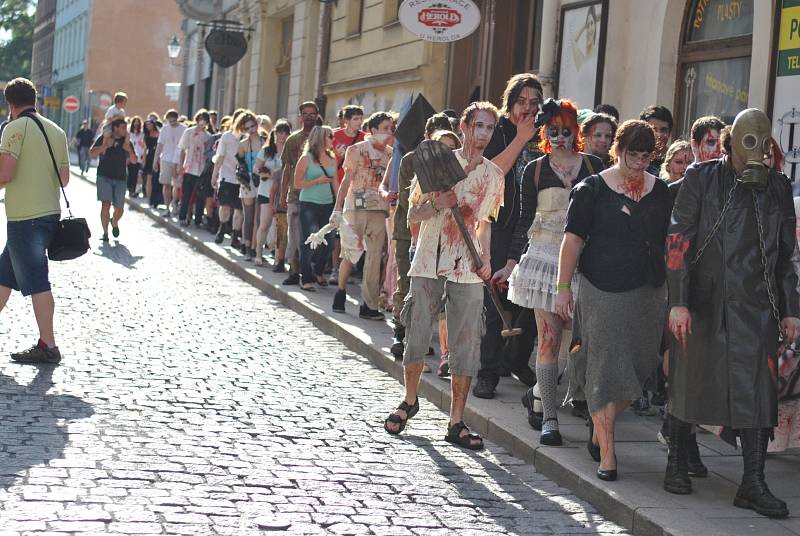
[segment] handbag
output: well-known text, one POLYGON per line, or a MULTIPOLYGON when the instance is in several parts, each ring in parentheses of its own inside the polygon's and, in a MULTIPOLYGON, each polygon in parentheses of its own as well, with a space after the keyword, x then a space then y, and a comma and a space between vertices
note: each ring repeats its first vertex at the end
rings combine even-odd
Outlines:
POLYGON ((60 220, 53 236, 48 246, 48 259, 55 261, 62 261, 74 259, 86 253, 90 247, 89 240, 91 234, 88 224, 84 218, 74 218, 60 176, 51 145, 41 122, 33 111, 26 111, 21 115, 29 118, 37 125, 45 139, 50 157, 68 212, 68 217, 60 220))

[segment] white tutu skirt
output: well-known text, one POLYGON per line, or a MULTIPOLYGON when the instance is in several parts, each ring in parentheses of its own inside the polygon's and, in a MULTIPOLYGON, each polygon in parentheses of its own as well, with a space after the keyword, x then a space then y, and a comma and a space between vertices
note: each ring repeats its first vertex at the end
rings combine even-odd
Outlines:
MULTIPOLYGON (((509 279, 508 299, 515 304, 528 309, 540 309, 553 312, 557 290, 558 259, 561 242, 545 241, 533 239, 529 242, 527 251, 523 254, 518 265, 514 269, 509 279)), ((573 275, 571 286, 574 295, 576 295, 578 282, 577 275, 573 275)))

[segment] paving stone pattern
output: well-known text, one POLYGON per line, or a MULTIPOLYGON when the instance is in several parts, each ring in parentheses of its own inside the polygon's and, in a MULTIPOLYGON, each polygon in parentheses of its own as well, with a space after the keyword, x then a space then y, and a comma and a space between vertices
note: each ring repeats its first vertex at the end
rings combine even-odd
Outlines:
MULTIPOLYGON (((278 530, 293 534, 459 535, 512 534, 624 534, 624 529, 603 519, 594 509, 494 444, 481 453, 465 452, 442 441, 448 417, 426 401, 401 438, 389 437, 382 428, 383 417, 401 400, 398 383, 293 312, 271 300, 138 214, 128 212, 122 222, 120 239, 100 246, 93 188, 75 178, 69 189, 78 213, 91 219, 93 250, 77 261, 50 264, 57 303, 57 332, 64 360, 57 368, 16 365, 0 358, 0 536, 37 534, 117 534, 246 535, 278 530)), ((36 333, 30 302, 15 293, 1 316, 2 354, 31 345, 36 333)))

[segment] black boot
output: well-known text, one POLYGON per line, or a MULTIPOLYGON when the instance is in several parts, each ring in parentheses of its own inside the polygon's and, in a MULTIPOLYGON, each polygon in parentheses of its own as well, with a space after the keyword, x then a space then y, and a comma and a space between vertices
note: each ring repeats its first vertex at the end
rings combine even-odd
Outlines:
POLYGON ((707 477, 708 473, 708 468, 704 465, 700 456, 699 449, 696 439, 696 433, 692 433, 688 435, 687 441, 688 461, 688 476, 702 478, 707 477))
POLYGON ((688 473, 688 451, 687 446, 689 433, 691 425, 671 415, 670 414, 669 419, 668 461, 663 486, 666 491, 676 494, 689 494, 692 490, 692 485, 688 473))
POLYGON ((769 439, 770 429, 766 428, 744 429, 739 430, 742 446, 742 452, 744 463, 744 471, 742 481, 733 503, 736 507, 753 509, 758 513, 767 517, 787 517, 789 513, 786 503, 773 495, 765 482, 764 472, 767 444, 769 439))
POLYGON ((394 327, 394 339, 390 351, 396 360, 403 359, 404 346, 405 328, 402 324, 398 323, 394 327))

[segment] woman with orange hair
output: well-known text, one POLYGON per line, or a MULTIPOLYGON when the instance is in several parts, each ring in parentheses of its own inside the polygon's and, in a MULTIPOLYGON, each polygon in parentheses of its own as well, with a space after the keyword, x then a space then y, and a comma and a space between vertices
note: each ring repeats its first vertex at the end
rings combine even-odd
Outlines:
POLYGON ((577 121, 576 105, 566 99, 558 101, 548 99, 537 116, 535 125, 540 128, 540 147, 545 155, 529 163, 524 170, 521 187, 521 214, 513 234, 506 272, 494 280, 495 284, 509 279, 508 299, 521 307, 533 310, 538 330, 538 351, 536 361, 537 384, 524 395, 523 402, 528 410, 530 425, 541 431, 540 444, 552 446, 563 445, 556 414, 557 402, 558 358, 561 346, 562 332, 567 325, 554 313, 559 249, 563 234, 570 191, 572 187, 584 178, 602 170, 604 166, 598 157, 581 153, 584 143, 577 121), (527 243, 527 252, 521 254, 527 243))

